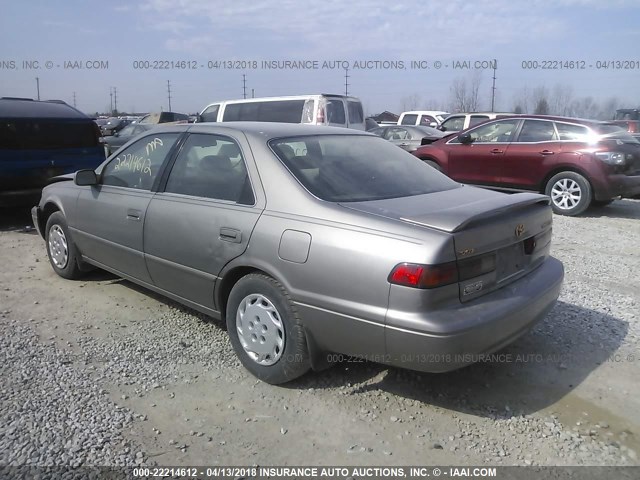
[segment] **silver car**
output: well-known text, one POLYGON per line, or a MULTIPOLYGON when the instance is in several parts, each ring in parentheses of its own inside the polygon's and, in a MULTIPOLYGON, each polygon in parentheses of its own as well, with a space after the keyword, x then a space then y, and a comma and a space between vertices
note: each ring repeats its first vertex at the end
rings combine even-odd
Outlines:
POLYGON ((97 168, 62 177, 44 189, 39 205, 31 210, 36 227, 44 237, 52 267, 62 277, 75 278, 91 267, 100 267, 227 323, 231 343, 243 365, 259 379, 276 384, 290 381, 311 369, 322 369, 343 354, 420 371, 441 372, 464 366, 518 338, 546 315, 557 300, 563 278, 563 265, 549 255, 552 223, 548 197, 527 193, 510 195, 461 185, 380 137, 348 129, 287 124, 234 122, 230 123, 174 125, 156 128, 128 143, 97 168))

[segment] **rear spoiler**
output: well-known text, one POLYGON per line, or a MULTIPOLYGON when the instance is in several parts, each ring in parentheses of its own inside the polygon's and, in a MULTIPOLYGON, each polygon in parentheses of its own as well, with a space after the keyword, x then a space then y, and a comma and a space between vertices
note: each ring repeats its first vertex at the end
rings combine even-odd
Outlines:
POLYGON ((505 212, 537 204, 546 206, 550 206, 550 198, 543 195, 531 193, 517 193, 519 194, 503 195, 460 206, 456 206, 436 212, 410 218, 400 218, 404 221, 451 233, 462 230, 471 224, 488 218, 497 216, 505 212))

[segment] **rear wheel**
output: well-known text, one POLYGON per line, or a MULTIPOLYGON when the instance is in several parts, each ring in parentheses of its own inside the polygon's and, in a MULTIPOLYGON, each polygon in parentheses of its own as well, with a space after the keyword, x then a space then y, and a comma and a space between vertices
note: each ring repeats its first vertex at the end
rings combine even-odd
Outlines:
POLYGON ((48 219, 45 230, 46 234, 45 238, 49 260, 54 270, 59 276, 69 279, 76 279, 81 277, 82 273, 78 265, 77 250, 73 241, 70 236, 65 217, 61 212, 54 212, 48 219))
POLYGON ((239 280, 232 289, 227 303, 226 318, 228 331, 232 345, 243 366, 259 379, 271 384, 281 384, 292 380, 306 373, 311 368, 304 330, 301 324, 294 306, 284 286, 272 278, 262 274, 250 274, 239 280))
POLYGON ((551 199, 552 208, 555 213, 563 215, 572 216, 577 215, 585 211, 591 203, 592 199, 592 190, 590 185, 586 178, 576 172, 566 171, 557 174, 550 179, 546 186, 545 192, 551 199))

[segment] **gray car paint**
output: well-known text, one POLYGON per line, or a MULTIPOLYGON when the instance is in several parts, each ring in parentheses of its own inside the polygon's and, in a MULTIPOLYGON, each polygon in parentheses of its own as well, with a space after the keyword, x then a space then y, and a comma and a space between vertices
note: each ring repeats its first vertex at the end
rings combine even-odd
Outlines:
POLYGON ((543 317, 557 299, 563 275, 561 264, 550 257, 548 244, 519 277, 500 287, 464 303, 459 300, 459 284, 426 290, 391 285, 386 279, 394 266, 402 262, 433 264, 457 260, 460 248, 475 248, 479 252, 514 244, 513 226, 524 221, 529 235, 551 230, 551 215, 547 197, 530 194, 508 195, 455 184, 450 190, 417 197, 345 204, 330 203, 315 198, 296 180, 268 146, 268 139, 300 135, 374 135, 337 128, 302 125, 231 122, 223 124, 203 124, 163 127, 156 131, 173 132, 197 132, 233 136, 240 143, 256 199, 253 206, 158 192, 123 195, 116 209, 105 204, 90 212, 86 203, 78 201, 77 212, 69 206, 76 199, 105 187, 79 187, 67 181, 47 186, 35 215, 42 231, 42 214, 51 202, 64 211, 84 261, 96 264, 217 318, 223 317, 227 278, 233 278, 237 269, 256 268, 281 281, 295 303, 310 342, 321 351, 360 355, 382 362, 420 370, 439 371, 473 362, 426 362, 416 354, 432 352, 486 352, 515 339, 543 317), (77 233, 91 215, 104 225, 91 233, 100 240, 77 233), (241 231, 241 242, 220 241, 221 227, 241 231), (128 209, 143 209, 147 215, 139 222, 127 221, 128 209), (405 341, 408 355, 402 358, 405 341))

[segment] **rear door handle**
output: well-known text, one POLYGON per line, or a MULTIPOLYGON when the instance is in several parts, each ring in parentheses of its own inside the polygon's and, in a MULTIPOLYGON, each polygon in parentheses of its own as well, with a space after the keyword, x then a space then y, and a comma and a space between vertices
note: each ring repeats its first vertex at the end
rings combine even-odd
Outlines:
POLYGON ((226 241, 236 243, 241 243, 242 239, 242 234, 240 230, 224 227, 220 227, 220 239, 226 241))
POLYGON ((547 150, 545 148, 545 150, 538 152, 542 155, 553 155, 554 153, 553 151, 547 150))
POLYGON ((140 210, 132 209, 128 209, 127 212, 127 219, 129 220, 136 221, 140 221, 141 216, 141 212, 140 210))
POLYGON ((500 154, 504 153, 503 150, 497 149, 498 148, 491 150, 490 153, 493 154, 500 154))

